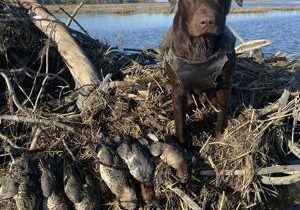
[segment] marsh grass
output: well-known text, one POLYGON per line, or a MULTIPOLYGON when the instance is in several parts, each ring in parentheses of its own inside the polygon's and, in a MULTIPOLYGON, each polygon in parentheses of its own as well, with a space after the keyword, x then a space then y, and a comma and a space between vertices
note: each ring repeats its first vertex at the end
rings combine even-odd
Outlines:
POLYGON ((232 14, 242 14, 246 13, 250 14, 257 13, 265 13, 277 11, 300 11, 300 7, 257 7, 253 8, 232 8, 231 11, 232 14))
MULTIPOLYGON (((170 8, 168 3, 138 3, 134 4, 87 4, 82 7, 79 13, 83 14, 90 13, 105 13, 122 14, 145 13, 170 13, 170 8)), ((276 11, 300 11, 300 6, 296 7, 266 7, 244 8, 232 8, 231 11, 232 14, 242 14, 246 13, 250 14, 257 13, 266 13, 276 11)), ((47 5, 46 7, 52 12, 59 13, 63 12, 59 9, 59 6, 69 13, 73 12, 77 5, 47 5)))

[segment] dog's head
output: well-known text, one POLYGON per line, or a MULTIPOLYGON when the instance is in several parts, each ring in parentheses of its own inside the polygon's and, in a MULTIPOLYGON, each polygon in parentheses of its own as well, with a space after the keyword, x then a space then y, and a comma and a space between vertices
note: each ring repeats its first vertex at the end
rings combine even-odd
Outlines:
MULTIPOLYGON (((197 37, 208 34, 214 35, 218 35, 222 34, 225 27, 226 16, 227 16, 230 10, 231 2, 233 0, 178 0, 178 10, 176 15, 180 15, 185 24, 189 34, 192 37, 197 37)), ((173 10, 177 3, 177 0, 169 0, 172 10, 173 10)), ((242 6, 243 0, 235 0, 238 5, 242 6)))

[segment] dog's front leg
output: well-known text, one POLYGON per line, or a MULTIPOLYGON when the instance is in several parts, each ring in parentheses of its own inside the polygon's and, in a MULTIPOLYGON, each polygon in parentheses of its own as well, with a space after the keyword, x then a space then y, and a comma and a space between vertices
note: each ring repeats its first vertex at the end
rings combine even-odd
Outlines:
POLYGON ((186 93, 182 85, 178 84, 174 85, 172 85, 172 98, 174 110, 175 125, 176 131, 176 136, 180 143, 186 145, 187 144, 186 140, 185 129, 186 109, 187 104, 186 93))
POLYGON ((188 142, 187 142, 185 130, 186 129, 185 122, 186 116, 187 96, 187 92, 183 86, 183 85, 178 76, 172 68, 166 63, 165 68, 167 74, 171 85, 171 91, 173 106, 174 111, 175 127, 176 137, 179 142, 180 143, 186 146, 189 146, 188 142))
POLYGON ((230 102, 230 98, 232 86, 232 75, 234 71, 235 65, 235 55, 230 55, 229 60, 225 65, 223 70, 224 76, 224 80, 216 92, 216 102, 215 104, 216 108, 220 111, 217 113, 217 118, 215 126, 215 136, 219 136, 224 130, 227 125, 228 121, 228 110, 230 102))
POLYGON ((216 108, 220 111, 217 114, 217 118, 214 131, 215 132, 215 136, 217 136, 221 135, 221 134, 227 125, 228 117, 228 113, 229 103, 231 91, 231 84, 230 86, 225 88, 219 89, 216 93, 216 105, 215 103, 216 108))

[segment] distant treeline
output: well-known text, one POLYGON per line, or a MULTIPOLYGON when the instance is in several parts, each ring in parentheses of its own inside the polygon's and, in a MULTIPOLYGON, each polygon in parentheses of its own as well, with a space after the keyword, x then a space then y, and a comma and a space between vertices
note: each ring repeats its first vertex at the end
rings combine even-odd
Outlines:
POLYGON ((104 4, 111 3, 109 4, 118 3, 150 3, 155 1, 153 0, 38 0, 40 3, 45 4, 79 4, 80 2, 84 2, 86 4, 104 4))

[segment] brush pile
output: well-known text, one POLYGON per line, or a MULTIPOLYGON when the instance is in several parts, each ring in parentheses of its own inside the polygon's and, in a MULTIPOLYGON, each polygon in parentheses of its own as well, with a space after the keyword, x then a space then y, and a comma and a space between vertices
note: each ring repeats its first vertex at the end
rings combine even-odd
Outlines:
POLYGON ((260 62, 242 55, 237 60, 237 67, 234 75, 229 124, 223 135, 217 139, 211 136, 212 130, 212 118, 217 111, 214 107, 207 106, 199 107, 190 99, 190 109, 187 119, 188 130, 193 141, 193 151, 182 156, 190 163, 190 177, 188 183, 182 183, 173 165, 156 157, 150 156, 154 160, 155 170, 151 181, 154 187, 155 195, 153 202, 147 203, 140 190, 135 177, 129 174, 126 160, 117 160, 116 148, 124 141, 135 142, 149 149, 153 143, 164 142, 174 146, 171 142, 174 135, 174 124, 170 90, 159 54, 151 52, 143 52, 135 54, 125 54, 112 48, 108 44, 94 39, 83 33, 68 29, 96 68, 101 78, 101 83, 93 88, 93 93, 87 98, 82 96, 81 87, 77 87, 64 60, 58 52, 54 43, 38 30, 31 20, 27 11, 17 5, 0 1, 0 12, 0 157, 2 184, 0 189, 1 209, 8 205, 13 209, 39 209, 41 205, 48 205, 48 209, 110 209, 126 208, 157 209, 232 209, 269 207, 270 200, 277 195, 275 185, 286 185, 300 181, 299 165, 288 165, 287 160, 300 158, 299 146, 300 96, 300 63, 288 61, 284 56, 273 56, 260 62), (129 191, 116 192, 103 175, 112 173, 108 167, 112 164, 118 171, 118 175, 114 174, 112 182, 121 185, 129 191), (113 160, 102 158, 99 151, 103 151, 104 145, 108 146, 113 160), (125 204, 130 193, 131 185, 137 197, 125 204), (117 181, 124 176, 128 181, 117 181), (81 108, 90 101, 92 105, 81 108), (78 195, 76 189, 85 195, 78 195), (17 183, 12 188, 10 182, 17 183), (53 207, 50 201, 58 205, 53 207))

